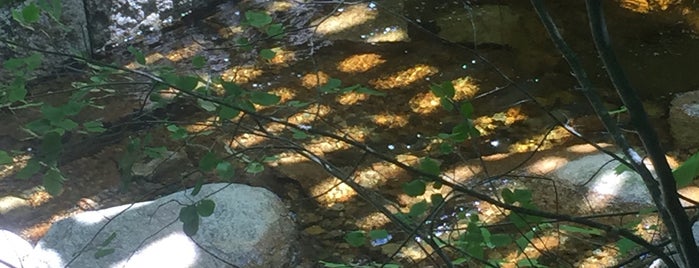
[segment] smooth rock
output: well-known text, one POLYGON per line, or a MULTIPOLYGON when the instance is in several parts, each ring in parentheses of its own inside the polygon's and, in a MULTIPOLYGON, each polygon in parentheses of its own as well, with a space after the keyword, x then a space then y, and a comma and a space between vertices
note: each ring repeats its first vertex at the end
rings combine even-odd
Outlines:
POLYGON ((43 260, 40 267, 156 267, 282 267, 291 265, 296 253, 296 229, 285 207, 278 197, 265 189, 238 184, 205 184, 197 196, 192 196, 190 190, 175 193, 153 201, 82 213, 55 223, 35 248, 31 258, 43 260), (183 205, 193 204, 205 197, 214 201, 216 205, 213 214, 208 217, 200 217, 198 232, 190 238, 183 231, 183 223, 177 219, 183 205))
POLYGON ((671 103, 669 114, 669 120, 671 131, 675 144, 676 148, 681 149, 693 149, 699 147, 699 136, 696 132, 699 125, 699 91, 694 91, 678 94, 671 103))
POLYGON ((32 267, 27 265, 28 257, 32 250, 31 244, 17 235, 9 231, 0 229, 0 268, 11 267, 32 267))
POLYGON ((652 204, 652 200, 643 181, 639 175, 633 171, 627 170, 620 173, 615 170, 621 164, 616 161, 612 161, 612 157, 602 153, 585 156, 567 163, 555 171, 554 176, 573 185, 583 185, 588 189, 587 198, 593 207, 601 208, 605 206, 609 198, 613 198, 625 202, 644 204, 652 204))

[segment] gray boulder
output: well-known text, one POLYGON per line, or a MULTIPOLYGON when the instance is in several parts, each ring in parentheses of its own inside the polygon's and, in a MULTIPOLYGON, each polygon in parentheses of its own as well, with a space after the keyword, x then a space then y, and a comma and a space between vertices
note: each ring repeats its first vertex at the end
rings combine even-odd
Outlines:
POLYGON ((31 257, 38 262, 37 267, 227 267, 289 267, 296 253, 296 233, 294 224, 288 216, 288 211, 277 196, 265 189, 238 184, 205 184, 198 195, 192 196, 192 189, 178 192, 153 201, 120 206, 102 210, 82 213, 55 223, 44 238, 37 244, 31 257), (183 231, 183 223, 177 219, 181 208, 205 198, 213 200, 216 204, 213 214, 207 217, 200 217, 198 232, 190 238, 183 231))
POLYGON ((32 251, 32 247, 29 242, 26 241, 17 235, 9 231, 4 230, 0 230, 0 268, 11 267, 27 267, 26 263, 28 256, 32 251))
POLYGON ((671 106, 669 112, 669 120, 671 131, 676 147, 680 149, 691 149, 699 147, 699 136, 696 132, 699 125, 699 91, 693 91, 680 94, 671 102, 671 106))

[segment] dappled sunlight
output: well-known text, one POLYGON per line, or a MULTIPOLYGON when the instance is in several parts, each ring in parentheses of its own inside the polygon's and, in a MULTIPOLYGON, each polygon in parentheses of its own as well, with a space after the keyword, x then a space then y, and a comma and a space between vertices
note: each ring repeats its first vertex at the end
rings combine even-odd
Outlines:
POLYGON ((222 80, 239 84, 244 84, 248 83, 264 74, 264 72, 256 67, 248 66, 236 66, 229 68, 222 72, 221 76, 222 80))
POLYGON ((351 92, 346 92, 348 93, 344 93, 340 94, 335 98, 338 103, 342 105, 353 105, 361 102, 368 99, 369 95, 365 93, 351 92))
POLYGON ((198 258, 197 250, 199 249, 198 245, 189 237, 181 233, 170 234, 149 243, 138 250, 128 259, 115 263, 113 267, 123 267, 127 266, 132 267, 187 267, 192 266, 194 261, 198 258), (163 258, 153 258, 153 256, 168 256, 163 258), (189 245, 183 248, 182 245, 189 245))
POLYGON ((530 242, 524 250, 515 249, 506 254, 504 259, 508 262, 504 264, 501 267, 511 268, 518 267, 517 262, 527 260, 527 258, 532 259, 536 259, 542 256, 542 254, 555 249, 567 240, 567 238, 556 232, 548 232, 552 234, 544 234, 533 237, 530 242))
POLYGON ((430 114, 439 110, 442 109, 441 106, 440 99, 430 92, 420 92, 413 97, 409 101, 409 105, 412 111, 418 114, 430 114))
POLYGON ((452 168, 444 170, 444 174, 447 176, 446 180, 459 184, 464 184, 472 179, 477 179, 482 175, 483 169, 482 165, 476 164, 467 163, 463 163, 456 166, 452 168))
POLYGON ((349 5, 340 13, 336 13, 332 16, 322 18, 312 23, 314 25, 318 25, 315 29, 315 33, 322 35, 328 35, 342 32, 352 28, 358 25, 364 24, 377 18, 378 13, 375 9, 369 10, 363 5, 349 5))
POLYGON ((382 228, 391 223, 390 219, 387 216, 380 212, 373 212, 368 215, 363 217, 356 220, 355 224, 361 229, 366 230, 370 230, 382 228))
POLYGON ((290 63, 295 61, 296 59, 296 51, 286 50, 280 47, 279 47, 271 49, 275 53, 274 57, 266 61, 271 65, 272 65, 276 67, 288 67, 290 63))
POLYGON ((322 181, 314 186, 310 187, 309 192, 312 196, 317 196, 316 200, 320 202, 322 206, 330 207, 336 203, 346 202, 354 198, 357 194, 352 188, 338 179, 333 177, 328 177, 322 181))
POLYGON ((289 123, 297 125, 309 125, 314 122, 328 115, 333 110, 330 106, 318 104, 308 105, 304 110, 297 113, 288 117, 287 119, 289 123))
POLYGON ((619 6, 625 9, 638 13, 648 13, 652 11, 662 11, 666 10, 673 5, 678 4, 678 0, 619 0, 618 2, 619 6))
MULTIPOLYGON (((353 126, 344 126, 340 129, 335 131, 333 134, 350 139, 354 141, 362 143, 365 142, 371 133, 371 129, 364 126, 359 126, 355 125, 353 126)), ((338 125, 344 125, 343 123, 338 125)), ((338 142, 337 140, 333 142, 338 142)))
POLYGON ((423 64, 417 64, 413 66, 402 71, 397 72, 386 76, 381 78, 371 80, 369 84, 375 88, 381 90, 394 89, 408 86, 419 81, 421 81, 427 77, 435 74, 439 72, 438 68, 434 66, 423 64))
POLYGON ((211 124, 216 121, 218 117, 217 116, 213 116, 204 120, 190 124, 185 125, 183 126, 184 128, 187 132, 192 134, 201 133, 205 131, 212 131, 216 129, 215 125, 211 124))
MULTIPOLYGON (((581 144, 579 145, 573 145, 566 148, 564 149, 568 152, 580 154, 586 154, 596 152, 598 149, 591 145, 587 144, 581 144)), ((597 145, 601 146, 600 147, 604 148, 612 146, 613 145, 601 143, 597 145)))
POLYGON ((468 76, 466 77, 459 78, 451 81, 453 86, 455 90, 454 100, 460 101, 465 100, 469 100, 476 96, 480 89, 478 85, 472 77, 468 76))
POLYGON ((164 57, 173 62, 177 62, 194 57, 195 55, 203 50, 203 47, 195 42, 192 42, 190 45, 174 50, 171 51, 165 55, 166 56, 164 57))
POLYGON ((273 89, 268 92, 270 93, 279 96, 280 98, 279 104, 283 104, 294 99, 295 98, 297 94, 296 95, 297 90, 292 89, 294 88, 287 87, 281 86, 283 87, 278 87, 273 89))
POLYGON ((389 128, 400 128, 404 127, 409 123, 407 115, 400 115, 389 112, 381 112, 383 113, 372 115, 372 122, 379 126, 389 128))
POLYGON ((536 174, 544 174, 548 173, 553 172, 568 163, 570 161, 566 157, 558 156, 549 156, 547 157, 543 157, 533 162, 528 166, 527 171, 536 174))
POLYGON ((331 77, 327 74, 321 71, 320 71, 316 73, 308 73, 304 75, 300 78, 301 82, 301 85, 307 89, 315 89, 315 88, 327 83, 330 78, 331 77))
POLYGON ((23 169, 31 158, 31 154, 25 153, 20 154, 12 156, 12 163, 5 165, 0 165, 0 181, 6 179, 11 175, 16 173, 23 169))
POLYGON ((346 58, 337 64, 337 70, 347 73, 360 73, 365 72, 386 62, 381 55, 374 53, 366 53, 364 54, 356 54, 346 58))

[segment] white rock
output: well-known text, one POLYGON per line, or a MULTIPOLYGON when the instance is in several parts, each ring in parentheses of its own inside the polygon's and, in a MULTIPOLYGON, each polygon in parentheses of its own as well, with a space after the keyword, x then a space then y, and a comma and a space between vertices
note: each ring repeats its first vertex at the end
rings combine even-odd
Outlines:
POLYGON ((32 252, 32 248, 31 244, 12 232, 5 230, 0 230, 0 268, 11 267, 29 267, 26 262, 27 262, 28 255, 32 252), (7 264, 12 265, 7 267, 7 264))
POLYGON ((696 132, 699 125, 699 91, 693 91, 677 95, 675 99, 671 102, 671 106, 669 112, 669 120, 671 131, 676 147, 682 149, 691 149, 699 147, 699 136, 696 132))
POLYGON ((44 238, 36 245, 32 258, 41 259, 43 267, 156 267, 227 267, 233 265, 240 267, 279 267, 288 266, 295 253, 295 228, 282 202, 272 193, 264 189, 245 185, 220 183, 204 185, 197 196, 190 196, 191 190, 175 193, 151 202, 145 202, 82 213, 55 223, 44 238), (184 233, 178 216, 183 205, 195 203, 205 197, 217 203, 214 212, 210 217, 201 217, 198 232, 191 238, 184 233), (95 254, 102 250, 113 250, 112 253, 97 259, 95 254), (105 243, 112 234, 116 234, 111 242, 105 243))

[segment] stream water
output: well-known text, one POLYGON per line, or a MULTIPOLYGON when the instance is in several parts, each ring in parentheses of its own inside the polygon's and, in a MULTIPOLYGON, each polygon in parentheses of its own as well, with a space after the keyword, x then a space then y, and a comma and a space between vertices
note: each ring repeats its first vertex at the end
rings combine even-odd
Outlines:
MULTIPOLYGON (((403 23, 401 27, 376 28, 364 33, 350 32, 354 36, 327 41, 307 29, 293 30, 281 44, 261 40, 257 49, 245 51, 236 48, 234 39, 241 36, 238 26, 246 9, 230 3, 220 5, 215 15, 198 19, 190 19, 180 27, 164 33, 159 41, 133 45, 143 50, 151 66, 170 66, 184 72, 192 70, 191 57, 203 56, 207 67, 193 71, 202 77, 221 76, 248 89, 271 92, 281 97, 285 105, 292 101, 313 103, 305 114, 321 115, 312 121, 303 121, 304 115, 290 113, 287 105, 262 111, 357 139, 385 154, 408 162, 423 156, 439 157, 444 169, 458 169, 458 163, 481 156, 532 151, 544 138, 543 149, 562 148, 574 141, 562 131, 549 133, 553 123, 540 108, 556 111, 587 135, 598 137, 604 130, 590 121, 589 113, 566 66, 538 24, 538 20, 528 6, 521 3, 499 6, 489 1, 475 5, 470 1, 396 1, 403 9, 389 9, 383 14, 403 23), (483 136, 474 142, 456 145, 458 156, 444 157, 435 153, 439 147, 431 141, 464 119, 441 109, 439 99, 430 94, 430 85, 453 81, 459 100, 470 99, 474 107, 473 122, 483 136), (340 79, 343 86, 361 84, 384 93, 384 97, 355 94, 326 95, 318 93, 317 86, 331 78, 340 79), (465 24, 476 29, 499 32, 493 35, 483 34, 482 43, 465 40, 451 41, 446 34, 463 27, 464 20, 475 14, 482 16, 465 24), (410 38, 401 42, 358 42, 380 33, 389 34, 401 29, 406 30, 410 38), (279 49, 278 56, 268 61, 258 57, 259 48, 272 45, 279 49)), ((372 247, 350 248, 342 238, 345 232, 357 229, 386 228, 369 204, 353 196, 311 198, 329 189, 321 187, 327 174, 299 163, 286 165, 276 165, 273 174, 248 178, 243 182, 267 188, 284 197, 296 214, 306 243, 302 264, 312 268, 319 260, 360 264, 382 261, 398 249, 405 235, 399 232, 390 239, 375 240, 372 247), (279 176, 291 178, 293 186, 278 181, 279 176)), ((666 109, 671 94, 699 85, 699 76, 691 74, 698 59, 697 41, 688 20, 678 24, 669 23, 676 14, 659 12, 644 14, 612 6, 610 22, 612 37, 618 37, 619 53, 632 81, 636 81, 657 127, 667 130, 666 109)), ((140 192, 122 195, 115 191, 120 183, 119 171, 114 163, 119 158, 128 142, 124 137, 151 134, 159 145, 177 149, 181 144, 167 140, 168 133, 164 128, 156 127, 127 133, 112 145, 104 144, 94 153, 75 158, 62 167, 69 177, 64 194, 51 200, 36 188, 40 178, 3 185, 2 196, 16 195, 31 201, 31 208, 10 215, 9 220, 0 223, 36 240, 58 216, 75 212, 85 199, 97 201, 105 206, 134 201, 165 183, 157 182, 140 192)), ((412 175, 402 172, 378 159, 367 159, 341 142, 321 140, 302 144, 344 169, 357 171, 357 180, 390 197, 405 210, 417 199, 403 195, 401 184, 412 179, 412 175)), ((610 109, 621 107, 597 62, 580 17, 583 11, 577 4, 559 4, 553 7, 561 16, 561 24, 601 90, 610 109)), ((339 16, 351 7, 339 7, 331 14, 337 3, 325 1, 303 4, 280 1, 275 17, 291 26, 299 26, 324 16, 339 16)), ((131 89, 131 97, 116 96, 103 99, 106 109, 91 111, 90 116, 112 122, 141 107, 141 98, 148 88, 131 89)), ((495 211, 471 199, 455 199, 444 212, 430 222, 434 230, 441 233, 449 229, 458 213, 495 211)), ((209 114, 188 103, 189 110, 167 118, 191 126, 205 121, 209 114)), ((203 152, 193 147, 186 152, 190 160, 168 174, 179 174, 192 169, 203 152)), ((233 135, 224 132, 195 141, 212 147, 222 147, 233 135)), ((20 146, 21 134, 7 130, 0 135, 1 146, 20 146)), ((589 257, 589 252, 575 252, 576 242, 559 251, 561 256, 573 255, 571 262, 589 257)), ((114 48, 110 57, 125 64, 132 62, 131 55, 114 48)), ((360 4, 377 10, 394 5, 378 1, 360 4)), ((403 254, 401 261, 411 260, 426 265, 422 260, 403 254)), ((672 144, 667 132, 661 132, 664 144, 672 144)), ((14 126, 25 122, 13 121, 5 125, 14 126)), ((690 4, 673 8, 694 9, 690 4)))

